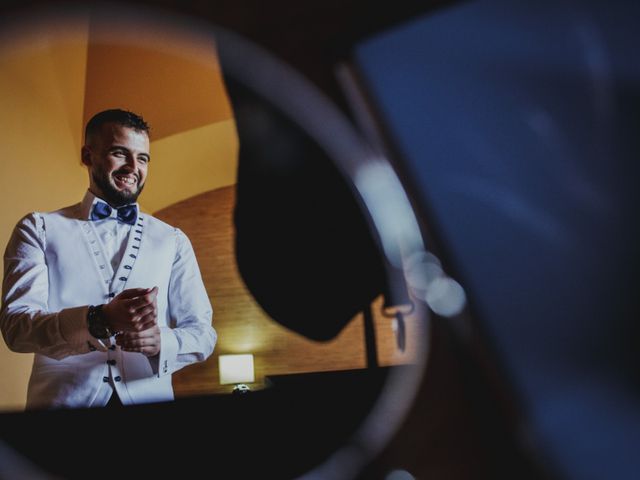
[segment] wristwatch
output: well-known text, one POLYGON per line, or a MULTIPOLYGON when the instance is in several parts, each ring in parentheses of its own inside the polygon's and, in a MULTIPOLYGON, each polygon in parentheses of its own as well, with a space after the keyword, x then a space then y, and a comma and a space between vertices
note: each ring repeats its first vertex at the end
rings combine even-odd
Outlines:
POLYGON ((102 309, 103 305, 99 305, 95 306, 89 306, 87 317, 87 322, 89 333, 94 337, 98 339, 105 339, 110 337, 113 335, 105 319, 102 314, 102 309))

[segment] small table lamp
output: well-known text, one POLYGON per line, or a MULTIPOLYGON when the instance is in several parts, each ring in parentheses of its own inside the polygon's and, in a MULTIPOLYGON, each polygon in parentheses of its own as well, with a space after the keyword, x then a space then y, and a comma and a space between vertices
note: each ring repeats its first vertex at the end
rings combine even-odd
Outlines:
POLYGON ((250 391, 249 387, 245 384, 254 382, 254 363, 252 354, 230 354, 226 355, 219 355, 218 361, 220 380, 220 384, 234 384, 233 393, 246 393, 250 391))

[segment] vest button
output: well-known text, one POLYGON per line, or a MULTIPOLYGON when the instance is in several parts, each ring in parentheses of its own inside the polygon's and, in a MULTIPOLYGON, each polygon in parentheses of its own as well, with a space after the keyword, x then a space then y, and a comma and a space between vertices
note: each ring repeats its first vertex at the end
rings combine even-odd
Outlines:
POLYGON ((115 378, 114 376, 114 379, 116 382, 120 382, 121 381, 121 377, 120 376, 116 376, 115 378))

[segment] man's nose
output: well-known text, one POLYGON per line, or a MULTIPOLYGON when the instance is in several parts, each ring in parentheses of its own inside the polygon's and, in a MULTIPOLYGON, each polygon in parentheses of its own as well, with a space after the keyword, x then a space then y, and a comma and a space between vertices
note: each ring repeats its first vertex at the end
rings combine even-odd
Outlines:
POLYGON ((129 167, 132 171, 136 171, 137 169, 137 163, 135 157, 132 155, 127 155, 126 157, 125 166, 129 167))

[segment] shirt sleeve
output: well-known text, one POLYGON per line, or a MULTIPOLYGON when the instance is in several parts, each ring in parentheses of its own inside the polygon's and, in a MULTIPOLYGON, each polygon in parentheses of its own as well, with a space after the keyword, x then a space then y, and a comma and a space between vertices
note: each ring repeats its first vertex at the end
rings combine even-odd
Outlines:
MULTIPOLYGON (((45 256, 46 242, 46 234, 42 216, 36 212, 26 216, 17 224, 7 245, 4 256, 4 278, 2 288, 2 305, 0 309, 0 328, 7 346, 13 351, 27 353, 38 353, 57 359, 61 359, 70 355, 89 352, 89 343, 94 343, 86 325, 87 305, 65 309, 58 312, 50 312, 48 304, 49 286, 49 278, 45 256)), ((95 346, 101 349, 105 347, 95 346)))
POLYGON ((213 309, 202 279, 200 270, 191 244, 185 233, 175 228, 177 247, 169 285, 168 303, 170 326, 161 329, 161 349, 158 360, 157 371, 159 376, 170 374, 190 364, 206 360, 213 352, 217 339, 217 334, 212 325, 213 309))

